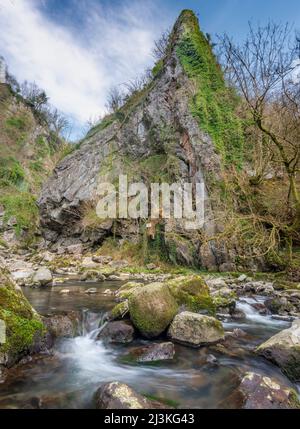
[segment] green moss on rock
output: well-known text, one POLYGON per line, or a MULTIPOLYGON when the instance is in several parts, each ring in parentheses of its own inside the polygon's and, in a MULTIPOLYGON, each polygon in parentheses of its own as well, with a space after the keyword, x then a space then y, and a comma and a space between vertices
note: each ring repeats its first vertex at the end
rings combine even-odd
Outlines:
POLYGON ((0 319, 4 321, 6 328, 6 342, 0 345, 0 355, 7 357, 3 360, 9 364, 19 361, 23 354, 26 354, 34 344, 36 340, 42 336, 45 332, 44 326, 38 316, 34 311, 21 291, 16 290, 14 285, 4 271, 0 269, 0 319))
POLYGON ((215 312, 215 306, 211 297, 209 289, 207 285, 201 276, 195 275, 196 276, 184 277, 179 277, 175 279, 171 280, 167 283, 169 287, 171 293, 174 297, 179 305, 182 305, 186 307, 186 309, 195 312, 204 312, 214 316, 215 312))
POLYGON ((167 285, 162 283, 153 283, 136 289, 129 298, 129 308, 131 320, 135 326, 145 337, 150 338, 156 337, 166 330, 176 314, 178 310, 178 306, 167 285))
POLYGON ((191 113, 197 118, 200 128, 208 133, 213 140, 217 149, 222 155, 225 162, 240 164, 242 161, 244 138, 242 124, 235 114, 235 110, 238 100, 234 91, 226 87, 222 71, 213 52, 209 41, 200 30, 198 20, 192 11, 184 10, 181 15, 179 22, 184 30, 177 45, 177 54, 182 66, 188 75, 195 83, 197 89, 190 102, 191 113))

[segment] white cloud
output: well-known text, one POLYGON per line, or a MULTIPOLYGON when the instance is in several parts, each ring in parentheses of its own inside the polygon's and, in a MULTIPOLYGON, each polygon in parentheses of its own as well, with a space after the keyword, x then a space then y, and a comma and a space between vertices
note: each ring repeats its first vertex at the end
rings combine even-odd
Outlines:
POLYGON ((106 93, 110 86, 127 81, 142 72, 145 67, 151 63, 151 48, 154 40, 160 32, 171 23, 164 20, 161 8, 157 9, 156 0, 140 2, 136 1, 124 1, 117 6, 104 8, 100 2, 89 0, 74 3, 74 7, 83 19, 80 28, 74 28, 71 20, 62 27, 43 13, 43 3, 35 0, 0 0, 0 52, 5 57, 11 71, 19 81, 27 80, 33 81, 46 90, 52 104, 82 124, 89 119, 104 112, 106 93))

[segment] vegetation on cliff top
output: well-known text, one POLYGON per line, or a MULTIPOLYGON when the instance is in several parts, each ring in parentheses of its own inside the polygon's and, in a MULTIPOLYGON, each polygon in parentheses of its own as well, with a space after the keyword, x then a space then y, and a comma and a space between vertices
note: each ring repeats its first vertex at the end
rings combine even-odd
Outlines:
POLYGON ((237 108, 238 98, 234 90, 226 86, 222 70, 214 54, 209 41, 200 30, 198 20, 192 11, 187 10, 182 12, 177 25, 183 25, 184 31, 179 40, 176 51, 180 61, 189 78, 191 78, 195 85, 192 98, 190 103, 191 111, 198 121, 200 129, 208 133, 213 140, 217 149, 227 164, 232 164, 241 165, 243 158, 243 146, 244 142, 243 127, 243 123, 238 117, 235 110, 237 108))

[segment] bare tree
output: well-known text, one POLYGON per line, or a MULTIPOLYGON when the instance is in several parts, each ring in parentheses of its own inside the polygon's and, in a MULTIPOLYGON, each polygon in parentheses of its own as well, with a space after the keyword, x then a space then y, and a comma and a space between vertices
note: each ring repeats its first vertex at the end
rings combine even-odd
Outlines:
POLYGON ((250 31, 245 43, 241 46, 236 45, 227 35, 220 37, 230 79, 237 87, 244 98, 252 115, 253 121, 262 134, 266 136, 265 141, 278 156, 285 170, 289 180, 290 188, 289 194, 292 198, 295 211, 295 220, 292 228, 296 230, 300 228, 300 197, 296 183, 297 174, 299 170, 300 146, 300 112, 299 83, 295 81, 295 76, 300 66, 297 56, 297 44, 290 45, 291 41, 291 28, 287 25, 279 25, 270 23, 266 26, 254 28, 250 23, 250 31))
POLYGON ((120 109, 124 102, 124 94, 122 90, 118 87, 111 87, 109 91, 107 97, 106 107, 109 111, 114 113, 120 109))
POLYGON ((20 92, 22 96, 33 108, 37 113, 41 113, 43 108, 48 102, 48 96, 47 96, 45 91, 39 88, 36 84, 37 83, 31 83, 25 80, 21 86, 21 88, 20 92))
POLYGON ((68 119, 59 111, 55 108, 51 108, 50 106, 46 106, 43 110, 43 112, 45 116, 46 121, 50 129, 56 133, 54 134, 60 135, 64 135, 68 131, 70 127, 70 123, 68 119))
POLYGON ((157 60, 161 59, 165 56, 169 43, 171 31, 168 28, 167 30, 163 32, 159 39, 154 42, 154 47, 152 51, 152 56, 157 60))

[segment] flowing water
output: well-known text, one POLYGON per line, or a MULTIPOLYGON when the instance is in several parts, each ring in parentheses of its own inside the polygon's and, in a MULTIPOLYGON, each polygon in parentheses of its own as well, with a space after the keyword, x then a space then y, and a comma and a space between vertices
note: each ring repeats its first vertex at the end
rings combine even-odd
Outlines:
POLYGON ((254 302, 262 302, 263 298, 259 297, 241 299, 237 307, 246 313, 246 318, 239 322, 228 319, 223 322, 225 329, 231 331, 236 328, 242 329, 249 335, 233 341, 225 351, 213 346, 194 349, 179 345, 175 346, 176 354, 174 360, 159 364, 132 364, 124 359, 131 347, 148 343, 139 339, 129 346, 106 345, 95 339, 103 322, 104 314, 114 306, 114 298, 103 293, 107 289, 116 290, 121 284, 116 282, 92 284, 70 282, 50 289, 24 289, 25 294, 37 311, 44 315, 64 310, 81 310, 84 314, 80 337, 62 340, 57 344, 53 355, 34 358, 30 361, 12 370, 6 382, 0 386, 0 408, 42 407, 47 408, 93 408, 92 396, 95 391, 103 382, 116 381, 125 382, 141 393, 170 402, 180 408, 217 408, 226 405, 226 400, 238 384, 239 376, 249 370, 275 377, 286 385, 291 386, 289 380, 281 374, 280 370, 263 359, 254 355, 253 351, 254 347, 277 332, 290 326, 289 323, 275 320, 268 316, 262 316, 250 305, 254 302), (97 287, 99 293, 91 296, 83 292, 90 287, 97 287), (208 363, 205 358, 212 353, 217 359, 217 363, 208 363), (61 295, 59 290, 69 288, 71 294, 61 295))

